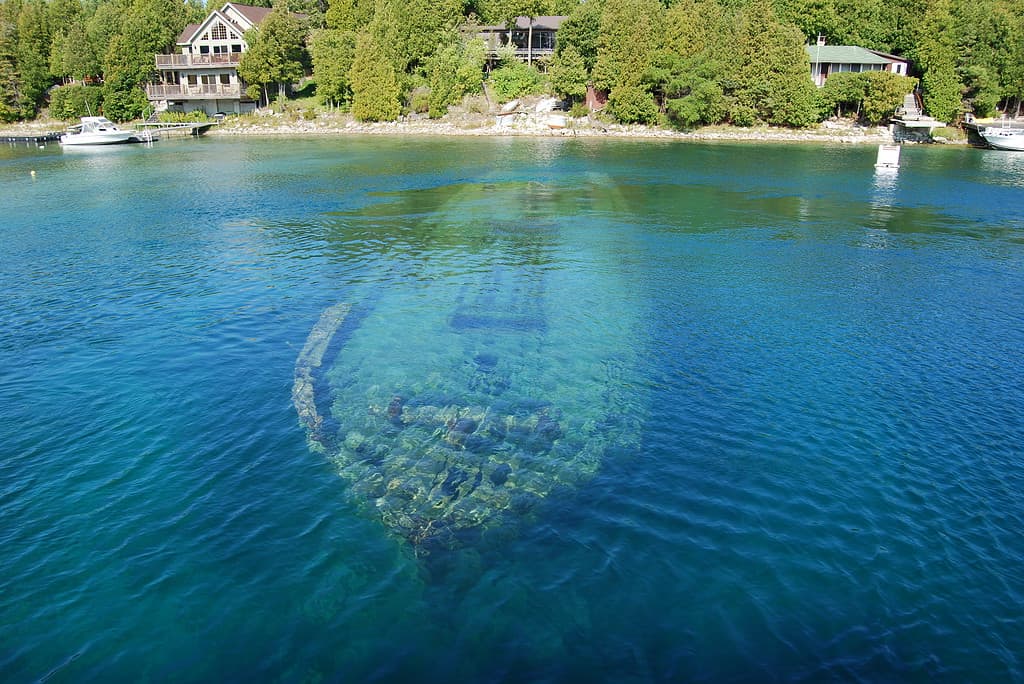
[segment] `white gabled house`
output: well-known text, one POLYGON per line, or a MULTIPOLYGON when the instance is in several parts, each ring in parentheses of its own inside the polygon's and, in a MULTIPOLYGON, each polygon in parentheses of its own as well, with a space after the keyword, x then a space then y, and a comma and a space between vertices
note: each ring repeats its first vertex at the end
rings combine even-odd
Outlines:
POLYGON ((819 87, 823 86, 830 74, 845 72, 858 73, 868 71, 887 71, 904 76, 908 74, 909 61, 897 56, 856 46, 840 46, 826 45, 823 39, 819 39, 816 45, 806 45, 805 48, 810 58, 811 66, 811 76, 815 84, 819 87))
POLYGON ((155 61, 160 81, 146 86, 147 96, 156 111, 166 110, 187 112, 202 110, 211 115, 218 113, 241 113, 253 111, 257 103, 245 95, 246 85, 238 75, 237 68, 241 55, 248 48, 243 35, 248 30, 259 25, 272 9, 229 2, 218 10, 213 10, 201 24, 190 24, 184 29, 177 42, 179 52, 175 54, 156 54, 155 61))

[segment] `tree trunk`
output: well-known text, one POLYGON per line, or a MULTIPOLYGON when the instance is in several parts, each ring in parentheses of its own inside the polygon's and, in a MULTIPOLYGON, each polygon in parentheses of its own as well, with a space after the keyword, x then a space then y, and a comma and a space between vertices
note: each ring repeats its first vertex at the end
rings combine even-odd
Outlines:
POLYGON ((529 22, 528 33, 528 44, 527 48, 528 56, 528 64, 532 64, 532 41, 533 21, 533 17, 528 17, 529 22))

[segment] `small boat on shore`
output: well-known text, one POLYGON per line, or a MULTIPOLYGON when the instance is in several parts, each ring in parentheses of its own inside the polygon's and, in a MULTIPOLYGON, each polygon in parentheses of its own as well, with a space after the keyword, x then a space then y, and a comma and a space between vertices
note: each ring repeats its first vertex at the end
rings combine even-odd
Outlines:
POLYGON ((87 116, 81 118, 81 123, 69 128, 69 132, 61 135, 59 141, 61 145, 69 146, 82 145, 105 145, 132 142, 135 135, 133 131, 121 129, 108 119, 104 117, 87 116))
POLYGON ((992 147, 999 150, 1016 151, 1024 151, 1024 128, 996 127, 986 127, 979 132, 982 138, 992 147))

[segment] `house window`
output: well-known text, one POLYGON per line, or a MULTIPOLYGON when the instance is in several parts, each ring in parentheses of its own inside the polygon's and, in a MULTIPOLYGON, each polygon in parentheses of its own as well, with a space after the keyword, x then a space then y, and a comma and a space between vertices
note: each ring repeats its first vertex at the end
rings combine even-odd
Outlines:
POLYGON ((236 40, 240 38, 239 37, 236 33, 232 31, 229 35, 232 40, 236 40))
POLYGON ((225 85, 230 85, 230 75, 226 73, 222 73, 219 77, 220 84, 225 85))
POLYGON ((239 44, 232 44, 231 47, 231 52, 234 53, 241 53, 242 51, 242 46, 239 44))
POLYGON ((187 77, 188 84, 189 86, 193 86, 197 85, 198 82, 197 77, 195 74, 189 74, 187 77))
POLYGON ((223 24, 219 23, 213 26, 211 31, 211 35, 214 40, 227 40, 227 32, 226 28, 223 24))

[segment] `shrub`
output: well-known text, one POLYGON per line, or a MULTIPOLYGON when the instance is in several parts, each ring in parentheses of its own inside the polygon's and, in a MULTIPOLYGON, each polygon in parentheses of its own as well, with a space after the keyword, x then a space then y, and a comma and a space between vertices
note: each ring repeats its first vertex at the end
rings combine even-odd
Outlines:
POLYGON ((655 123, 658 119, 658 111, 651 94, 641 87, 637 86, 626 85, 615 88, 610 94, 608 107, 610 112, 619 122, 629 124, 635 123, 646 124, 655 123))
POLYGON ((421 114, 430 111, 432 91, 422 88, 418 88, 412 92, 410 99, 409 106, 410 111, 421 114))
POLYGON ((674 127, 683 128, 691 128, 701 124, 711 124, 720 123, 728 115, 727 102, 721 87, 714 81, 707 80, 699 82, 693 86, 688 94, 681 98, 672 99, 667 102, 667 112, 669 121, 674 127))
POLYGON ((750 106, 736 103, 729 111, 729 118, 734 125, 742 127, 749 127, 754 126, 757 121, 756 111, 750 106))
POLYGON ((569 112, 569 115, 574 118, 580 118, 588 116, 590 112, 590 110, 587 104, 583 102, 578 102, 573 104, 569 112))
POLYGON ((500 102, 506 102, 522 96, 541 92, 543 84, 543 77, 534 67, 521 62, 515 62, 500 67, 491 73, 490 84, 500 102))
POLYGON ((67 121, 77 121, 81 116, 95 115, 99 113, 103 102, 103 92, 101 87, 73 84, 58 87, 53 89, 50 96, 50 114, 56 118, 67 121))
POLYGON ((105 116, 114 121, 121 122, 141 117, 149 105, 145 92, 140 87, 132 87, 125 90, 112 88, 108 85, 104 87, 103 110, 105 116))
POLYGON ((160 122, 169 123, 202 122, 210 121, 209 115, 203 110, 194 110, 190 112, 163 111, 157 117, 160 122))
POLYGON ((906 94, 913 92, 917 84, 916 79, 883 71, 872 71, 861 74, 865 84, 862 115, 866 122, 872 124, 877 124, 890 117, 903 102, 906 94))

